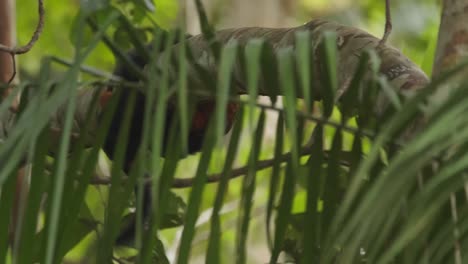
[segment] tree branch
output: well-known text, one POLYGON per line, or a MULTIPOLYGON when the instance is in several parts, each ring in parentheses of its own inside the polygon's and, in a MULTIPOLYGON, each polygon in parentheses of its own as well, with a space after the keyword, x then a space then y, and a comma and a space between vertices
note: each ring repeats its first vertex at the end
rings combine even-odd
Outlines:
POLYGON ((0 45, 0 51, 5 52, 10 54, 13 66, 13 72, 7 83, 11 83, 14 79, 16 75, 16 62, 15 55, 23 54, 29 51, 34 45, 39 38, 40 35, 43 29, 44 23, 44 19, 45 11, 43 5, 43 0, 38 0, 38 7, 39 19, 35 30, 30 40, 26 45, 18 47, 9 47, 5 45, 1 44, 0 45))
MULTIPOLYGON (((175 178, 172 184, 172 188, 184 188, 191 187, 195 180, 195 176, 190 178, 175 178)), ((230 172, 227 176, 230 180, 244 175, 251 169, 248 165, 242 167, 234 169, 230 172)), ((257 171, 269 168, 273 166, 276 162, 275 157, 271 159, 261 160, 257 162, 257 166, 255 168, 257 171)), ((223 176, 223 173, 215 173, 217 174, 208 175, 206 183, 215 183, 220 181, 223 176)), ((300 153, 301 156, 310 155, 311 147, 308 146, 301 148, 300 153)), ((279 160, 282 162, 285 162, 290 159, 292 154, 289 152, 282 155, 279 160)), ((151 184, 150 180, 147 184, 151 184)))
MULTIPOLYGON (((191 177, 189 178, 175 178, 172 184, 172 188, 183 188, 192 187, 196 177, 191 177)), ((227 177, 231 180, 232 179, 245 175, 248 171, 250 169, 248 165, 241 167, 231 170, 227 177)), ((270 158, 272 159, 267 159, 258 161, 255 169, 258 171, 272 167, 276 162, 275 158, 270 158)), ((97 185, 109 185, 111 181, 110 176, 104 177, 100 177, 96 176, 90 180, 90 184, 97 185)), ((207 175, 207 179, 206 183, 215 183, 220 181, 224 174, 221 173, 207 175)), ((311 146, 303 146, 299 151, 300 156, 305 156, 310 155, 312 148, 311 146)), ((285 162, 291 159, 291 152, 288 152, 281 155, 279 159, 281 162, 285 162)), ((345 160, 341 160, 341 166, 350 166, 349 162, 345 160)), ((152 177, 147 177, 144 184, 151 184, 152 177)), ((328 154, 326 151, 324 154, 327 159, 328 154)), ((128 179, 126 178, 124 181, 128 179)))
POLYGON ((25 45, 20 47, 16 47, 14 48, 6 46, 2 44, 0 44, 0 51, 6 52, 12 54, 12 55, 19 54, 23 54, 27 52, 32 48, 42 32, 44 24, 44 19, 45 11, 43 5, 43 0, 38 0, 38 7, 39 19, 35 30, 29 42, 25 45))
MULTIPOLYGON (((441 21, 438 36, 437 46, 433 66, 432 78, 440 74, 440 73, 453 67, 462 61, 462 60, 467 58, 468 50, 468 24, 465 22, 468 21, 468 0, 455 0, 451 1, 443 1, 441 21)), ((468 69, 459 75, 463 77, 467 76, 468 69)))
POLYGON ((385 0, 385 22, 384 33, 382 38, 379 43, 380 45, 385 44, 388 38, 391 33, 392 29, 392 21, 391 17, 390 0, 385 0))
MULTIPOLYGON (((184 188, 191 187, 195 179, 194 176, 190 178, 175 178, 172 184, 172 188, 184 188)), ((244 166, 239 168, 233 169, 229 175, 229 179, 233 179, 244 175, 248 172, 249 166, 244 166)), ((275 159, 273 158, 271 159, 261 160, 257 162, 256 170, 262 170, 271 167, 275 163, 275 159)), ((90 180, 90 184, 97 185, 110 185, 110 177, 95 177, 90 180)), ((219 173, 208 175, 206 183, 214 183, 219 181, 223 175, 219 173)), ((311 147, 308 146, 301 148, 300 153, 302 156, 310 154, 311 147)), ((289 152, 282 155, 279 160, 283 162, 287 161, 291 156, 291 152, 289 152)), ((151 177, 148 177, 145 182, 145 184, 151 184, 151 177)))

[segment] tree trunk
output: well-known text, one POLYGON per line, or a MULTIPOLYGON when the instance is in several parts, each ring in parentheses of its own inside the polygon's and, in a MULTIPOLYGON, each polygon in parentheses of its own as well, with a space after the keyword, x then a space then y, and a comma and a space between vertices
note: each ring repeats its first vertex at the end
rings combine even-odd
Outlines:
MULTIPOLYGON (((454 67, 464 60, 468 59, 468 0, 444 0, 443 5, 440 25, 439 29, 437 46, 433 68, 433 77, 436 77, 446 70, 448 70, 454 67)), ((447 84, 441 87, 433 97, 435 103, 442 101, 449 95, 453 88, 457 88, 465 80, 468 75, 468 69, 464 69, 447 84)), ((452 220, 455 224, 459 221, 458 217, 457 196, 453 193, 450 198, 450 209, 452 220)), ((454 240, 454 253, 455 263, 462 263, 462 254, 460 250, 460 243, 458 239, 454 240)), ((455 238, 459 237, 460 229, 454 228, 453 233, 455 238)))
MULTIPOLYGON (((15 32, 15 17, 14 19, 15 10, 13 0, 0 0, 0 43, 6 46, 11 47, 15 45, 15 41, 16 37, 15 32)), ((13 73, 13 65, 11 57, 8 53, 4 52, 0 52, 0 82, 4 83, 8 81, 13 73)))
MULTIPOLYGON (((16 44, 16 30, 15 15, 16 11, 14 1, 12 0, 0 0, 0 43, 9 47, 14 47, 16 44)), ((24 207, 28 192, 27 171, 27 167, 22 167, 18 169, 16 180, 15 196, 10 227, 10 240, 13 241, 16 229, 19 224, 24 207)), ((0 52, 0 83, 7 83, 11 78, 14 72, 14 64, 11 55, 5 52, 0 52)), ((19 101, 19 94, 12 103, 12 108, 17 108, 19 101)), ((2 99, 11 93, 12 88, 10 87, 3 92, 2 99)), ((7 113, 12 117, 13 113, 7 113)), ((16 75, 14 82, 18 79, 16 75)), ((1 123, 0 128, 2 128, 1 123)))
POLYGON ((468 57, 468 0, 444 0, 443 3, 442 13, 437 45, 433 69, 433 76, 436 76, 443 71, 453 67, 463 59, 468 57))

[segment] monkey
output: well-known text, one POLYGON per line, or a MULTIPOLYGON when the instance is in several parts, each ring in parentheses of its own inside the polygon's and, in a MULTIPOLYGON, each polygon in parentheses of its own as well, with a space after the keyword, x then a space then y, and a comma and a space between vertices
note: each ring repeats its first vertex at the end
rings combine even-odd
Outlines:
MULTIPOLYGON (((129 174, 132 163, 136 157, 141 142, 143 127, 143 123, 145 112, 146 97, 142 92, 137 91, 133 112, 130 123, 128 140, 124 160, 123 169, 125 173, 129 174)), ((198 152, 202 149, 203 142, 210 118, 215 110, 215 98, 196 102, 194 113, 190 125, 188 136, 188 154, 193 154, 198 152)), ((103 150, 110 159, 113 160, 118 142, 118 132, 121 126, 126 107, 128 95, 131 93, 128 89, 124 89, 120 97, 103 146, 103 150)), ((165 124, 162 143, 163 143, 161 156, 165 159, 170 128, 176 117, 175 107, 167 105, 166 109, 165 124)), ((113 74, 128 82, 140 82, 139 78, 134 74, 125 63, 118 61, 113 74)), ((116 245, 127 245, 133 241, 136 232, 135 227, 135 222, 133 219, 130 224, 121 231, 116 241, 116 245)), ((143 191, 143 218, 147 221, 151 212, 151 186, 146 185, 143 190, 135 189, 135 192, 143 191)), ((229 102, 227 110, 227 122, 225 132, 228 133, 234 123, 239 106, 239 104, 234 102, 229 102)), ((142 70, 149 62, 149 58, 144 57, 139 53, 134 50, 127 53, 127 57, 137 66, 142 70)), ((155 51, 152 45, 148 43, 147 47, 150 52, 163 52, 163 49, 155 51)), ((173 45, 177 44, 180 41, 176 38, 173 45)), ((190 39, 191 35, 185 35, 186 39, 190 39)), ((114 90, 110 87, 110 93, 114 90)))

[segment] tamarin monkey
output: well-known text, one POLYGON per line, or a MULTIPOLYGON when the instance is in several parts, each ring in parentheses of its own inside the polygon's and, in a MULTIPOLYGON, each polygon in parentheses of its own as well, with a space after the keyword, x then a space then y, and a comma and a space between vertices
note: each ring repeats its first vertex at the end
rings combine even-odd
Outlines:
MULTIPOLYGON (((198 101, 193 115, 188 135, 188 153, 192 154, 201 150, 204 137, 210 119, 215 109, 215 98, 198 101)), ((137 92, 135 106, 130 124, 128 140, 123 167, 125 173, 129 173, 131 165, 137 153, 141 141, 145 108, 145 95, 141 92, 137 92)), ((118 143, 118 132, 121 127, 126 107, 126 101, 130 92, 128 89, 122 93, 108 133, 103 149, 112 161, 114 157, 114 152, 118 143)), ((173 121, 175 120, 175 106, 168 106, 166 111, 164 137, 162 141, 163 157, 167 148, 169 130, 173 121)), ((134 74, 125 63, 118 62, 113 74, 118 76, 129 82, 140 82, 139 78, 134 74)), ((117 239, 117 244, 127 244, 133 240, 135 235, 135 220, 128 226, 123 229, 117 239)), ((235 119, 239 104, 231 101, 228 105, 226 116, 226 133, 230 130, 235 119)), ((146 220, 150 214, 151 208, 151 189, 147 184, 143 191, 143 214, 146 220)), ((149 58, 142 56, 135 51, 128 52, 128 57, 141 69, 149 63, 149 58)), ((151 45, 147 45, 150 52, 162 52, 162 50, 155 51, 151 45)), ((103 95, 108 96, 112 94, 112 89, 103 95)), ((174 43, 178 42, 177 38, 174 43)), ((136 192, 141 191, 136 189, 136 192)), ((189 38, 192 36, 185 36, 189 38)))

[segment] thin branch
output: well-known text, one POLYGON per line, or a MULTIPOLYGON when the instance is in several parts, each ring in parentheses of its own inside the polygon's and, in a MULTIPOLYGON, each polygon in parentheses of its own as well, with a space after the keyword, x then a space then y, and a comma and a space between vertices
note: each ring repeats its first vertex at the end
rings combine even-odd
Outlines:
MULTIPOLYGON (((362 129, 351 127, 346 125, 341 122, 336 122, 322 116, 316 116, 300 111, 296 111, 296 115, 301 117, 307 120, 314 122, 318 124, 325 125, 333 127, 337 129, 341 129, 342 131, 349 132, 355 135, 369 137, 367 138, 373 139, 377 136, 373 133, 362 129)), ((256 107, 264 109, 278 112, 285 113, 285 109, 269 105, 256 102, 255 105, 256 107)), ((399 139, 395 139, 389 143, 395 146, 400 147, 404 146, 403 142, 399 139)), ((238 102, 245 105, 249 105, 249 102, 242 100, 238 98, 232 98, 231 101, 238 102)))
MULTIPOLYGON (((195 176, 190 178, 175 178, 172 184, 172 188, 184 188, 191 187, 195 180, 195 176)), ((232 170, 228 176, 230 180, 244 175, 251 169, 248 165, 238 168, 232 170)), ((271 167, 277 162, 275 158, 263 160, 257 162, 256 171, 266 169, 271 167)), ((223 173, 215 173, 217 174, 208 175, 206 183, 215 183, 220 181, 223 176, 223 173)), ((303 147, 300 151, 300 156, 309 155, 311 151, 311 147, 303 147)), ((279 159, 281 162, 285 162, 291 158, 291 151, 282 155, 279 159)), ((145 184, 151 183, 150 181, 145 184)))
MULTIPOLYGON (((175 178, 172 184, 172 188, 183 188, 192 187, 192 186, 196 178, 193 177, 189 178, 175 178)), ((230 180, 244 175, 247 173, 250 168, 248 166, 244 166, 239 168, 233 169, 228 176, 230 180)), ((275 158, 272 158, 258 161, 256 169, 257 171, 269 168, 273 166, 276 162, 275 158)), ((95 177, 90 180, 90 184, 97 185, 110 185, 110 177, 95 177)), ((223 173, 215 173, 207 176, 206 183, 215 183, 220 181, 223 176, 223 173)), ((303 146, 299 152, 300 156, 310 155, 311 150, 311 146, 303 146)), ((291 157, 291 152, 287 152, 281 156, 278 160, 282 162, 288 161, 291 157)), ((151 184, 151 177, 147 177, 144 184, 151 184)), ((341 163, 342 166, 349 166, 350 164, 346 161, 342 160, 341 163)), ((324 156, 327 156, 326 152, 324 156)), ((123 179, 127 181, 127 178, 123 179)))
MULTIPOLYGON (((43 4, 43 0, 38 0, 38 8, 39 18, 38 23, 34 32, 30 40, 26 45, 18 47, 12 48, 14 47, 10 47, 0 44, 0 51, 4 52, 9 53, 12 59, 13 71, 11 76, 8 81, 8 85, 13 81, 16 75, 16 62, 15 55, 27 53, 34 45, 38 41, 39 37, 42 32, 44 24, 44 16, 45 12, 43 4)), ((13 107, 13 111, 18 110, 13 107)))
POLYGON ((392 23, 390 5, 390 0, 385 0, 385 23, 384 34, 382 38, 379 43, 379 45, 384 45, 386 42, 388 38, 391 33, 392 29, 392 23))
POLYGON ((26 45, 19 47, 14 48, 5 46, 5 45, 0 44, 0 51, 1 51, 9 53, 13 55, 18 54, 22 54, 26 53, 32 48, 39 38, 39 37, 42 32, 44 24, 44 16, 45 12, 43 4, 43 0, 38 0, 38 6, 39 20, 35 30, 30 40, 26 45))
POLYGON ((12 59, 12 64, 13 72, 7 83, 10 84, 14 79, 16 75, 16 60, 15 55, 14 53, 10 53, 11 61, 12 59))
MULTIPOLYGON (((363 136, 373 139, 376 136, 370 132, 364 131, 361 129, 351 127, 344 124, 340 122, 336 122, 324 117, 320 116, 315 116, 305 113, 307 112, 296 111, 296 115, 301 117, 307 120, 312 121, 318 124, 330 126, 356 135, 363 136)), ((264 109, 285 113, 284 109, 273 106, 260 103, 256 103, 255 106, 264 109)), ((239 100, 240 103, 248 105, 250 103, 245 101, 239 100)), ((400 143, 396 140, 393 144, 400 145, 400 143)))
MULTIPOLYGON (((174 178, 172 186, 174 188, 182 188, 191 187, 194 181, 194 177, 189 178, 174 178)), ((244 166, 236 169, 233 169, 229 175, 229 179, 233 179, 246 174, 248 170, 248 166, 244 166)), ((110 185, 110 177, 95 177, 90 180, 90 184, 97 185, 110 185)), ((256 170, 262 170, 270 167, 274 164, 275 160, 273 157, 272 159, 261 160, 257 164, 256 170)), ((217 174, 208 175, 206 183, 214 183, 219 181, 222 177, 222 173, 215 173, 217 174)), ((287 161, 291 157, 291 153, 289 152, 282 155, 279 160, 283 162, 287 161)), ((310 147, 305 147, 300 150, 301 155, 308 155, 310 151, 310 147)), ((151 184, 151 178, 149 177, 145 180, 145 184, 151 184)), ((123 179, 127 181, 127 178, 123 179)))
MULTIPOLYGON (((79 68, 83 73, 86 73, 94 77, 103 78, 109 79, 109 80, 117 82, 123 82, 122 78, 120 77, 93 67, 88 66, 84 65, 80 65, 79 68)), ((54 56, 50 56, 51 61, 52 61, 63 66, 72 67, 73 63, 64 59, 54 56)))

